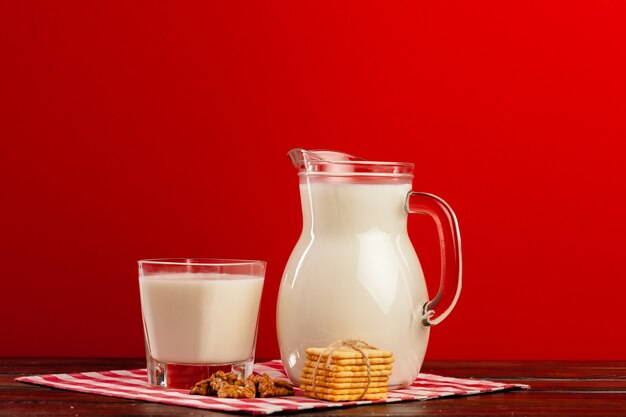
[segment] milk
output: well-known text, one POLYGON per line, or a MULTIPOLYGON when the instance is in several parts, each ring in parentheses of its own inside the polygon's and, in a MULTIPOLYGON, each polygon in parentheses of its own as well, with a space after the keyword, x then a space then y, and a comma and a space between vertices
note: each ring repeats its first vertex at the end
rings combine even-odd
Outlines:
POLYGON ((263 284, 263 277, 244 275, 205 273, 178 273, 152 275, 140 279, 140 288, 143 318, 152 357, 161 362, 181 364, 220 364, 248 360, 253 354, 256 335, 257 319, 263 284))
POLYGON ((298 385, 301 371, 305 358, 304 349, 311 346, 322 347, 340 339, 360 339, 381 349, 393 351, 395 360, 389 386, 409 385, 421 368, 430 332, 421 326, 421 308, 428 298, 422 270, 406 231, 405 200, 411 184, 378 184, 304 183, 300 187, 303 211, 303 232, 287 264, 280 288, 277 307, 277 327, 282 359, 291 380, 298 385))

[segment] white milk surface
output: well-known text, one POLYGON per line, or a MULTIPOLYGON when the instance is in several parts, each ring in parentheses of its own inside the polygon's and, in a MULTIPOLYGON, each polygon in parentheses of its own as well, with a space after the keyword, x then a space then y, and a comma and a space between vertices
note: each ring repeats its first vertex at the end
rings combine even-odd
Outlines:
POLYGON ((299 383, 306 347, 323 347, 340 339, 360 339, 379 348, 393 351, 395 360, 390 386, 409 385, 417 375, 422 364, 430 332, 421 326, 421 306, 427 301, 428 296, 422 270, 406 230, 407 215, 404 211, 405 199, 411 188, 409 184, 376 185, 368 184, 301 184, 304 229, 287 265, 281 284, 277 307, 277 328, 282 358, 292 382, 299 383))
POLYGON ((148 337, 152 357, 162 362, 182 364, 218 364, 248 360, 253 355, 258 314, 264 279, 258 276, 197 273, 179 273, 154 275, 140 279, 140 288, 143 318, 148 337))

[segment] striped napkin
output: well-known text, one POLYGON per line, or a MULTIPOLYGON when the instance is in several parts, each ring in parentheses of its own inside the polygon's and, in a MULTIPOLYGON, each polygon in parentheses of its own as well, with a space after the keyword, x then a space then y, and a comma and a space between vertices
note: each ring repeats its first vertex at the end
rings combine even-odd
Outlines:
MULTIPOLYGON (((283 411, 292 411, 372 404, 431 399, 456 395, 470 395, 521 388, 528 389, 529 385, 501 383, 483 380, 453 378, 421 373, 411 386, 395 390, 390 390, 386 400, 372 401, 367 400, 340 402, 330 402, 304 397, 300 390, 296 389, 296 396, 286 397, 242 399, 222 399, 215 397, 207 397, 188 394, 186 390, 156 388, 148 385, 146 368, 132 370, 117 370, 97 372, 86 372, 67 374, 55 374, 18 377, 16 381, 87 393, 167 404, 192 407, 203 409, 252 414, 270 414, 283 411)), ((273 361, 255 364, 253 372, 269 374, 273 378, 288 379, 281 362, 277 359, 273 361)))

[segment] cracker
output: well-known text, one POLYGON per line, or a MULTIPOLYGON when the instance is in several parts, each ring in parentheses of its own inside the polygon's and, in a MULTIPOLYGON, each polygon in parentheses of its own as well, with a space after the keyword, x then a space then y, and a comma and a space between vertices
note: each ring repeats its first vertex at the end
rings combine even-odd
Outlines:
MULTIPOLYGON (((363 357, 361 353, 353 348, 348 346, 342 346, 332 351, 331 357, 334 359, 359 359, 363 357)), ((377 349, 362 349, 368 358, 381 358, 392 357, 393 353, 389 351, 385 351, 377 349)), ((328 348, 322 348, 310 347, 305 350, 306 354, 317 357, 321 355, 327 359, 329 350, 328 348)))
MULTIPOLYGON (((388 382, 390 376, 370 376, 370 379, 366 376, 358 377, 336 377, 332 376, 320 375, 317 372, 315 376, 316 381, 320 382, 335 383, 346 383, 375 382, 388 382)), ((312 373, 302 373, 301 379, 306 380, 312 381, 313 375, 312 373)))
MULTIPOLYGON (((353 359, 336 359, 332 358, 330 362, 331 364, 340 365, 367 365, 367 361, 363 358, 353 359)), ((369 358, 370 365, 383 364, 390 364, 394 362, 393 356, 388 358, 369 358)), ((307 355, 307 359, 313 362, 317 362, 319 357, 307 355)), ((327 359, 322 358, 320 362, 327 363, 327 359)))
POLYGON ((324 400, 336 402, 341 401, 346 401, 369 400, 383 400, 387 399, 387 393, 366 394, 362 396, 359 394, 333 395, 334 394, 318 394, 310 392, 304 392, 304 395, 311 398, 324 400))
MULTIPOLYGON (((317 367, 318 370, 327 370, 335 372, 348 371, 363 371, 367 372, 368 368, 366 364, 358 365, 351 365, 331 364, 326 367, 326 363, 322 361, 318 364, 317 361, 312 361, 307 359, 305 362, 305 366, 313 368, 317 367)), ((372 364, 369 368, 370 371, 388 370, 392 370, 392 364, 372 364)))
MULTIPOLYGON (((375 370, 371 370, 368 374, 367 367, 365 367, 365 370, 359 371, 340 370, 332 371, 327 370, 320 367, 316 372, 316 378, 320 376, 335 378, 343 378, 366 377, 371 376, 369 377, 387 376, 391 375, 391 369, 375 370)), ((314 368, 313 366, 309 367, 305 366, 302 371, 302 375, 306 374, 312 376, 314 368)))
MULTIPOLYGON (((312 392, 324 394, 339 395, 362 394, 364 391, 364 387, 358 388, 344 388, 340 389, 327 387, 316 386, 314 387, 310 385, 301 384, 300 389, 307 392, 312 392)), ((366 393, 367 394, 375 394, 383 392, 387 392, 387 387, 386 386, 382 387, 368 387, 366 393)))
MULTIPOLYGON (((387 387, 387 381, 379 381, 367 383, 367 381, 361 382, 346 382, 342 383, 334 382, 321 381, 316 378, 315 383, 315 387, 321 387, 337 389, 342 389, 359 388, 362 390, 367 387, 370 388, 378 388, 387 387)), ((310 379, 302 378, 301 381, 301 385, 308 386, 312 386, 314 380, 310 379)))

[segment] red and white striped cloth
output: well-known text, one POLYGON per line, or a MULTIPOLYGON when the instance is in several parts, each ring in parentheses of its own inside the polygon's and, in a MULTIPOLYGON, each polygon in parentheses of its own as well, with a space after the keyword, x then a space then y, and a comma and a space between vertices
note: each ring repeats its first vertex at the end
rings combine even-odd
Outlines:
MULTIPOLYGON (((366 401, 328 402, 304 397, 297 388, 295 396, 287 397, 243 399, 222 399, 215 397, 207 397, 188 394, 187 390, 165 389, 149 386, 145 368, 133 370, 119 370, 65 374, 55 374, 18 377, 16 381, 41 385, 62 389, 95 394, 204 409, 253 414, 270 414, 283 411, 292 411, 350 406, 377 403, 424 400, 456 395, 472 395, 518 388, 526 389, 530 386, 519 384, 509 384, 483 380, 454 378, 421 373, 410 387, 389 391, 388 399, 379 401, 366 401)), ((253 369, 257 373, 268 373, 272 378, 287 379, 282 363, 278 360, 256 364, 253 369)))

